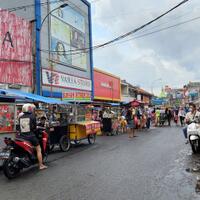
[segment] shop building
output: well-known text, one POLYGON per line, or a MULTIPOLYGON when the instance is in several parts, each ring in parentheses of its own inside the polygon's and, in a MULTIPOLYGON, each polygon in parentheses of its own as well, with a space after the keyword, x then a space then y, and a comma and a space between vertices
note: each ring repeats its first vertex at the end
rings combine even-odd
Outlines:
POLYGON ((125 81, 127 80, 122 80, 121 83, 121 89, 122 101, 123 103, 127 103, 131 102, 136 101, 149 105, 151 102, 151 100, 153 96, 152 94, 148 92, 143 89, 136 86, 134 86, 131 84, 127 82, 125 81))
POLYGON ((120 78, 114 75, 98 69, 96 67, 94 70, 94 99, 95 101, 114 102, 120 102, 121 100, 121 82, 120 78))
MULTIPOLYGON (((91 8, 89 3, 85 0, 80 0, 60 1, 50 0, 46 1, 36 0, 32 0, 20 1, 16 0, 8 1, 0 0, 1 9, 4 9, 16 7, 7 19, 10 23, 13 13, 22 18, 29 24, 31 31, 31 36, 24 28, 18 29, 25 34, 32 43, 31 52, 28 45, 18 40, 18 43, 22 49, 20 57, 12 57, 11 61, 17 66, 17 70, 13 71, 14 75, 10 76, 4 69, 3 73, 7 73, 7 77, 3 82, 0 78, 0 84, 15 84, 10 86, 28 92, 32 92, 43 96, 68 100, 68 97, 73 96, 72 101, 76 99, 76 97, 83 99, 91 99, 93 96, 93 62, 92 53, 91 8), (33 73, 28 70, 25 70, 21 61, 32 61, 33 65, 31 69, 33 73), (17 77, 15 81, 9 81, 8 77, 17 77), (25 78, 21 78, 22 82, 18 81, 19 77, 22 73, 25 78), (22 57, 22 55, 27 55, 27 58, 22 57), (24 87, 24 83, 27 88, 24 87)), ((11 32, 15 30, 9 23, 9 27, 11 32)), ((1 53, 1 59, 6 59, 5 58, 1 53)), ((1 63, 1 73, 2 71, 2 65, 1 63)), ((11 63, 9 67, 13 67, 11 63)))

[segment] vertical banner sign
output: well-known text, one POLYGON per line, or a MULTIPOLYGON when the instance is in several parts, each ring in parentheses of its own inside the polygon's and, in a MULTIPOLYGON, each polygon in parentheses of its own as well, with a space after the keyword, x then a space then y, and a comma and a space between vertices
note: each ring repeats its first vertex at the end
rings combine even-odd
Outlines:
POLYGON ((17 84, 27 86, 32 86, 32 46, 31 27, 29 22, 17 16, 13 13, 11 13, 5 10, 0 10, 0 83, 17 84))

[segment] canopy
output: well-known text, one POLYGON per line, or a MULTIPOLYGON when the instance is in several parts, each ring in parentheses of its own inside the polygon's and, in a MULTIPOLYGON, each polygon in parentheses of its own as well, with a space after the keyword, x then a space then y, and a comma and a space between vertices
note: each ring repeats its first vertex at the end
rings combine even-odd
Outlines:
POLYGON ((49 98, 38 95, 30 93, 23 92, 18 90, 12 90, 0 89, 0 94, 2 95, 6 95, 10 96, 11 95, 16 97, 14 98, 22 98, 35 101, 40 102, 51 104, 69 104, 68 102, 55 99, 51 98, 49 98))

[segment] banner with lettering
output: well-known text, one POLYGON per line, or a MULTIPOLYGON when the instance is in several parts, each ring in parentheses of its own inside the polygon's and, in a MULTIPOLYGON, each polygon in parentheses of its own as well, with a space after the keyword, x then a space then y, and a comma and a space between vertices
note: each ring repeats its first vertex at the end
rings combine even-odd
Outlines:
POLYGON ((91 80, 66 74, 54 71, 53 71, 46 69, 42 69, 42 79, 43 85, 50 86, 52 86, 62 88, 67 88, 79 90, 90 91, 92 90, 92 85, 91 80))

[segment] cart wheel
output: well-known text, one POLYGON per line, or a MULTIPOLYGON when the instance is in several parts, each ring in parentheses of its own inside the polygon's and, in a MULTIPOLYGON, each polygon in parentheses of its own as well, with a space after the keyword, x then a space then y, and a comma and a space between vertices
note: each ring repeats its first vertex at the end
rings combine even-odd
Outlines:
POLYGON ((63 135, 60 139, 60 141, 59 142, 61 151, 66 152, 70 149, 70 145, 71 145, 69 137, 67 135, 63 135))
POLYGON ((92 135, 88 135, 88 143, 90 144, 94 144, 96 140, 96 134, 90 134, 92 135))

